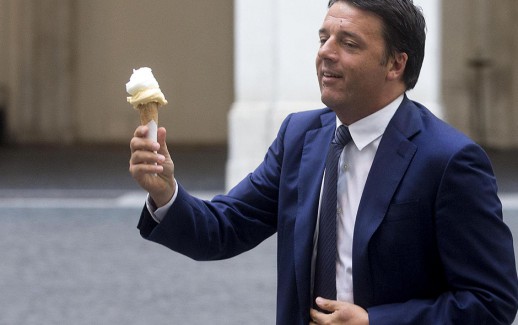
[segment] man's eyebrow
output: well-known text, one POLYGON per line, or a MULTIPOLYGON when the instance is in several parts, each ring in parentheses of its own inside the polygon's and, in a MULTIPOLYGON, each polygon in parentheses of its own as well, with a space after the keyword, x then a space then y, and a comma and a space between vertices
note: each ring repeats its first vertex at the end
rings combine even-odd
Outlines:
POLYGON ((345 36, 351 38, 355 40, 362 41, 363 39, 363 37, 359 34, 354 32, 348 31, 339 31, 338 34, 339 37, 343 37, 345 36))
MULTIPOLYGON (((360 40, 364 39, 358 34, 350 31, 343 30, 340 30, 337 34, 338 37, 350 37, 354 39, 360 40)), ((325 28, 320 28, 319 31, 319 35, 325 34, 329 34, 328 30, 325 28)))

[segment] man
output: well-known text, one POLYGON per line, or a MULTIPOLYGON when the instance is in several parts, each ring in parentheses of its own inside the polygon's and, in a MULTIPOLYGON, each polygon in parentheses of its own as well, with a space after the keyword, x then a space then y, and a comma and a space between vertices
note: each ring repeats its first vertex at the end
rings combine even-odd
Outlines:
POLYGON ((479 146, 432 115, 425 107, 408 99, 405 94, 417 81, 424 55, 425 25, 423 16, 410 0, 331 0, 320 33, 320 46, 316 62, 322 100, 329 108, 292 114, 285 121, 261 165, 226 195, 216 197, 210 202, 203 202, 191 196, 175 181, 173 163, 167 149, 165 128, 159 129, 158 144, 144 139, 148 128, 138 127, 131 142, 130 173, 150 195, 138 225, 142 236, 195 259, 204 260, 228 258, 250 249, 277 231, 278 239, 278 271, 277 324, 511 324, 518 307, 518 286, 511 233, 503 221, 496 185, 489 160, 479 146), (337 181, 327 181, 335 168, 325 168, 327 150, 336 144, 335 129, 339 139, 344 133, 349 141, 341 150, 337 181), (332 237, 332 270, 323 273, 320 262, 324 255, 320 242, 332 237), (335 233, 326 231, 328 193, 326 187, 335 184, 332 210, 337 216, 330 224, 335 233), (332 293, 324 299, 320 294, 320 281, 332 284, 332 293))

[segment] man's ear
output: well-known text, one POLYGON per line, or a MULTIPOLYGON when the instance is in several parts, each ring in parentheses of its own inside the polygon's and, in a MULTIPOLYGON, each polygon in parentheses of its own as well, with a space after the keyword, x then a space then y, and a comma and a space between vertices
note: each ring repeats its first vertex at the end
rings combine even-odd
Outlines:
POLYGON ((406 53, 402 52, 401 53, 397 53, 392 57, 390 58, 388 63, 389 67, 387 78, 390 81, 399 80, 397 79, 403 80, 403 77, 406 66, 406 64, 408 60, 408 56, 406 53))

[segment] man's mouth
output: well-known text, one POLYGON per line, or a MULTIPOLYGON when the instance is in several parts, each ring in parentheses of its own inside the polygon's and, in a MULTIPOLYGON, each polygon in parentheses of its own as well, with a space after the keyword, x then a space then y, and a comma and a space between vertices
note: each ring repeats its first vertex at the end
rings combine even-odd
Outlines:
POLYGON ((326 71, 322 73, 323 77, 330 78, 341 78, 341 75, 337 73, 326 71))

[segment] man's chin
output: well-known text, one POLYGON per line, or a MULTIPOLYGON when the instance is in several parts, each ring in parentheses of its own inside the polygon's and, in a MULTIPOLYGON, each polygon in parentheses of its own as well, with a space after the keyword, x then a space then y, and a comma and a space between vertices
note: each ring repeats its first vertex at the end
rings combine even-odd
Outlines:
POLYGON ((338 99, 332 96, 322 93, 321 98, 322 103, 323 103, 328 107, 332 109, 334 107, 339 106, 340 102, 338 99))

